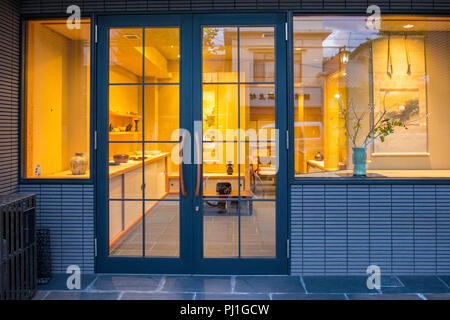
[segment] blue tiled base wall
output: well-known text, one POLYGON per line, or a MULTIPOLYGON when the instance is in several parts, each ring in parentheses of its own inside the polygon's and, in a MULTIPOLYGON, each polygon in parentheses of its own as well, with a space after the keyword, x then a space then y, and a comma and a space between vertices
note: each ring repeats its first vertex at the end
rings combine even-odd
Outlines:
POLYGON ((51 242, 52 272, 57 273, 64 273, 69 265, 78 265, 81 269, 82 273, 94 273, 94 189, 93 185, 55 184, 42 185, 30 184, 28 185, 19 185, 20 192, 36 194, 37 204, 37 219, 36 223, 38 228, 46 228, 50 229, 51 242))
POLYGON ((291 273, 298 275, 352 275, 365 274, 367 267, 372 264, 378 265, 381 269, 382 274, 450 274, 450 185, 291 185, 291 273))
MULTIPOLYGON (((291 275, 360 275, 365 274, 367 266, 374 264, 380 266, 382 274, 450 274, 450 186, 444 185, 291 185, 291 213, 290 228, 291 250, 291 275)), ((94 273, 94 191, 92 185, 36 185, 20 185, 20 192, 37 194, 37 227, 51 229, 52 263, 52 271, 56 273, 65 272, 68 265, 75 264, 79 265, 85 273, 94 273)))

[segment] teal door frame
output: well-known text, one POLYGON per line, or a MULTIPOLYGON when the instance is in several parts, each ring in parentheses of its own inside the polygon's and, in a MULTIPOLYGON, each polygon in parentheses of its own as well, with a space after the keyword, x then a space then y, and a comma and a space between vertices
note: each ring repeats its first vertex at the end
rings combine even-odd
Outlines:
POLYGON ((96 169, 97 247, 96 272, 130 273, 245 274, 288 274, 287 253, 288 194, 286 138, 287 126, 287 106, 286 47, 285 30, 286 14, 184 14, 180 15, 169 14, 165 15, 125 15, 97 16, 97 82, 96 118, 97 144, 96 169), (108 81, 109 41, 108 36, 110 28, 180 27, 180 127, 190 132, 190 145, 194 147, 194 120, 201 121, 202 115, 201 81, 202 77, 202 38, 201 29, 203 25, 222 26, 275 26, 276 58, 276 126, 279 131, 279 152, 276 195, 276 258, 210 258, 206 259, 202 257, 203 240, 202 211, 201 198, 195 197, 197 167, 194 163, 194 152, 190 153, 191 159, 183 165, 184 181, 187 192, 186 198, 180 195, 180 258, 109 257, 108 174, 108 81), (195 211, 195 206, 201 210, 195 211))

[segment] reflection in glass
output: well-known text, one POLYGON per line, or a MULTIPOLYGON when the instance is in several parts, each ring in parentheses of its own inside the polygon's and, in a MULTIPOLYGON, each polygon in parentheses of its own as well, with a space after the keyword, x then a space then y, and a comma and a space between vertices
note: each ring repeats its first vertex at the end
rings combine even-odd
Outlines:
POLYGON ((209 198, 210 199, 205 199, 203 207, 203 230, 204 234, 203 239, 203 256, 206 258, 215 258, 238 257, 239 253, 238 216, 236 210, 227 210, 227 204, 228 202, 230 207, 237 205, 237 200, 229 200, 209 198))
POLYGON ((179 82, 179 69, 180 53, 179 32, 179 28, 145 28, 145 83, 175 83, 179 82))
POLYGON ((274 27, 241 27, 239 30, 239 40, 240 46, 239 50, 240 66, 240 82, 275 82, 275 56, 274 27))
POLYGON ((142 256, 143 252, 142 238, 142 225, 143 207, 141 201, 109 201, 109 252, 111 256, 142 256))
POLYGON ((110 141, 142 141, 142 85, 109 85, 109 121, 108 128, 110 141))
POLYGON ((180 239, 179 210, 180 212, 179 201, 151 201, 150 205, 146 203, 145 226, 145 255, 155 257, 179 257, 180 253, 179 245, 180 239))
POLYGON ((245 163, 241 165, 241 175, 243 176, 241 186, 241 197, 256 199, 275 199, 276 195, 276 177, 279 169, 277 161, 277 143, 275 142, 257 141, 259 142, 253 142, 241 143, 241 150, 245 155, 245 163))
MULTIPOLYGON (((238 143, 229 143, 210 142, 206 143, 203 143, 203 196, 210 196, 223 195, 217 185, 219 184, 227 184, 229 187, 225 190, 236 197, 239 191, 239 173, 238 150, 238 143)), ((241 175, 240 183, 244 184, 244 176, 241 175)))
POLYGON ((242 201, 241 204, 240 226, 241 234, 241 257, 276 257, 276 204, 275 202, 261 201, 251 201, 242 201))
POLYGON ((276 101, 275 85, 240 85, 240 127, 249 132, 247 140, 255 141, 256 140, 275 140, 276 118, 275 119, 276 111, 275 109, 276 101), (258 136, 255 137, 251 137, 250 132, 252 132, 258 136))
POLYGON ((180 116, 179 109, 179 85, 146 85, 145 88, 144 106, 145 120, 145 141, 167 141, 178 140, 177 131, 179 127, 179 120, 180 116))
POLYGON ((203 82, 237 82, 238 63, 237 42, 237 27, 203 27, 203 82))
POLYGON ((137 83, 142 82, 142 74, 143 52, 142 48, 143 44, 143 29, 123 28, 110 28, 110 35, 109 66, 109 83, 137 83))
POLYGON ((219 85, 205 84, 203 87, 203 121, 204 139, 208 141, 225 141, 234 140, 235 131, 238 129, 238 85, 219 85), (233 137, 226 137, 231 134, 233 137))

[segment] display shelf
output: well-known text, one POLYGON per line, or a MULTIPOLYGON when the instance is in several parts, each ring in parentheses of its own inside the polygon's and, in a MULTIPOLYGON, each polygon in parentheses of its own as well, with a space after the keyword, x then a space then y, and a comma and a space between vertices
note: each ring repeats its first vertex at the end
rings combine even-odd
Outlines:
POLYGON ((135 114, 128 114, 120 113, 112 111, 109 111, 109 115, 112 116, 120 117, 135 118, 139 119, 143 117, 142 116, 135 114))
POLYGON ((137 131, 121 131, 117 132, 111 131, 113 132, 109 132, 109 135, 127 135, 131 134, 136 135, 142 134, 143 133, 139 131, 135 132, 137 131))

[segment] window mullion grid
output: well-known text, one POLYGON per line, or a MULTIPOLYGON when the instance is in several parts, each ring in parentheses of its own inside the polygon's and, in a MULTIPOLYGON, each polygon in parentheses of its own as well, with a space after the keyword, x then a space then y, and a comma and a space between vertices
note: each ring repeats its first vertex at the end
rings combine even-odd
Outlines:
POLYGON ((141 104, 142 110, 142 137, 141 135, 142 143, 142 155, 143 153, 142 160, 142 183, 141 187, 142 191, 142 251, 142 255, 145 259, 145 242, 146 238, 145 231, 145 194, 146 190, 145 179, 145 123, 145 92, 144 88, 145 78, 145 43, 146 31, 145 26, 142 30, 143 39, 142 40, 143 51, 142 58, 142 73, 141 90, 142 100, 141 104))
POLYGON ((237 206, 238 214, 238 255, 241 259, 241 209, 240 211, 241 203, 241 177, 240 150, 241 144, 240 140, 241 132, 241 128, 240 105, 240 28, 238 25, 237 30, 237 60, 238 64, 237 68, 238 74, 237 73, 238 99, 238 136, 237 153, 238 177, 238 208, 237 206))

